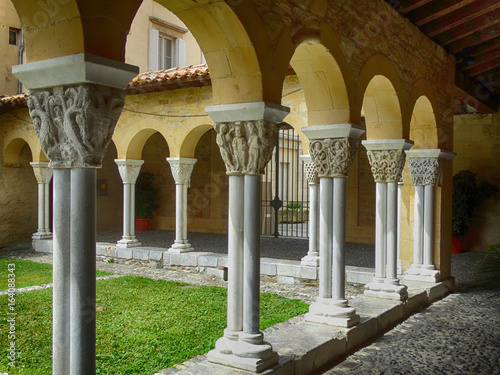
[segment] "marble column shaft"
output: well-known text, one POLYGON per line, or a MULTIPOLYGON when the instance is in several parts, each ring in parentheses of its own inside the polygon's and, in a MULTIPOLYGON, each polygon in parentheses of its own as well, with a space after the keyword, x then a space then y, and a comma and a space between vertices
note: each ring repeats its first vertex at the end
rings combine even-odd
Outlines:
POLYGON ((136 239, 135 230, 135 184, 139 174, 141 167, 144 162, 143 160, 125 159, 115 159, 115 163, 117 164, 123 183, 123 235, 122 239, 118 241, 117 245, 120 247, 134 247, 141 246, 141 243, 136 239))
POLYGON ((408 165, 412 181, 415 187, 414 226, 414 262, 411 267, 405 273, 405 279, 410 280, 433 282, 437 282, 440 277, 440 273, 435 267, 433 261, 434 249, 434 202, 435 188, 438 184, 441 172, 440 158, 444 158, 453 159, 453 154, 436 149, 424 149, 407 151, 409 160, 408 165))
POLYGON ((50 196, 49 192, 51 179, 54 171, 49 166, 49 162, 31 162, 38 185, 38 227, 37 232, 33 235, 33 239, 48 239, 52 238, 52 234, 50 231, 50 224, 49 220, 50 214, 50 196))
MULTIPOLYGON (((31 88, 28 103, 29 112, 43 150, 50 160, 49 168, 57 169, 54 193, 54 297, 54 340, 62 340, 54 343, 53 375, 95 375, 96 314, 95 302, 96 298, 96 169, 100 167, 115 126, 124 104, 123 88, 114 88, 93 84, 76 84, 70 87, 57 86, 53 88, 31 88)), ((57 71, 57 63, 46 62, 42 70, 57 71)), ((85 59, 90 57, 82 54, 71 57, 68 64, 80 58, 85 59)), ((85 63, 73 65, 75 70, 85 67, 85 63)), ((27 64, 22 69, 32 69, 33 65, 27 64)), ((40 74, 38 64, 33 67, 40 74)))
POLYGON ((217 340, 215 349, 209 352, 207 356, 209 361, 254 372, 260 372, 278 363, 278 357, 269 343, 265 342, 260 327, 260 235, 262 174, 272 155, 276 131, 276 123, 282 120, 288 112, 286 108, 268 103, 256 102, 221 106, 207 107, 206 110, 215 122, 216 139, 229 176, 228 273, 228 306, 227 327, 222 338, 217 340))
POLYGON ((376 243, 375 276, 373 281, 365 286, 365 294, 370 296, 398 300, 404 300, 408 297, 407 286, 401 285, 397 276, 398 258, 397 252, 398 246, 398 221, 400 217, 398 213, 398 183, 401 179, 405 161, 405 150, 409 149, 414 143, 403 139, 390 139, 388 140, 370 140, 362 142, 367 150, 367 154, 376 185, 376 243))
POLYGON ((309 187, 309 246, 307 255, 301 259, 301 265, 310 266, 319 267, 319 219, 320 215, 319 210, 319 180, 315 165, 310 156, 311 155, 302 155, 301 158, 303 160, 309 187))
POLYGON ((176 235, 175 242, 168 251, 178 253, 192 251, 194 250, 188 241, 187 236, 187 192, 189 180, 192 173, 193 167, 197 160, 197 159, 190 158, 172 157, 174 158, 166 158, 171 167, 172 174, 176 185, 176 235))
POLYGON ((354 125, 349 124, 337 125, 313 126, 303 129, 304 133, 310 140, 309 150, 317 171, 320 185, 319 274, 319 297, 311 306, 305 317, 307 321, 347 327, 351 327, 359 322, 359 318, 354 309, 348 306, 348 302, 345 298, 345 257, 346 205, 346 179, 359 143, 359 138, 364 130, 354 125))

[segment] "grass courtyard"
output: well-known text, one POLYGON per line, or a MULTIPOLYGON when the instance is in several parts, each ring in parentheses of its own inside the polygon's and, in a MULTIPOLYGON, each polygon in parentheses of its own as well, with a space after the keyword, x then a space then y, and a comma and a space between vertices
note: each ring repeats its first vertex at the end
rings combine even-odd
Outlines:
MULTIPOLYGON (((150 375, 163 368, 169 367, 206 352, 213 348, 217 339, 222 336, 226 323, 226 310, 227 292, 226 288, 198 286, 134 276, 126 276, 97 282, 97 322, 96 357, 98 374, 111 374, 150 375)), ((6 353, 0 357, 0 372, 7 372, 11 375, 23 374, 30 375, 47 375, 51 374, 52 288, 39 291, 16 294, 16 368, 9 367, 6 353)), ((302 301, 286 299, 273 294, 261 294, 261 329, 306 312, 309 306, 302 301)), ((2 319, 0 330, 0 341, 6 350, 8 329, 7 317, 8 295, 0 296, 0 308, 2 319)), ((48 269, 41 270, 32 270, 34 280, 48 269)), ((7 264, 0 263, 6 271, 7 264)), ((2 277, 2 287, 6 283, 2 277)))

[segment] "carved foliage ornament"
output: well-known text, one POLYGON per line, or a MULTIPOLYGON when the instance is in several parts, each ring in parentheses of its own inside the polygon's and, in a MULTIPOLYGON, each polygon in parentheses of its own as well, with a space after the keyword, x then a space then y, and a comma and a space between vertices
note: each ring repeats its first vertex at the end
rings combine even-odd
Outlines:
POLYGON ((51 91, 39 91, 31 92, 28 101, 29 112, 43 150, 49 159, 51 168, 92 167, 101 167, 102 159, 110 141, 116 124, 124 104, 124 95, 122 90, 96 85, 82 85, 75 87, 63 88, 51 91))
POLYGON ((373 151, 367 151, 367 154, 371 169, 375 182, 385 183, 386 182, 396 182, 400 181, 405 162, 405 152, 402 150, 377 150, 373 151))
POLYGON ((359 140, 350 138, 341 138, 337 139, 327 139, 310 141, 310 154, 315 164, 319 178, 325 178, 346 177, 349 171, 357 149, 359 144, 359 140))
POLYGON ((176 184, 188 184, 189 180, 191 176, 194 165, 193 164, 171 163, 170 164, 172 173, 174 180, 176 184))
POLYGON ((408 161, 408 168, 410 172, 411 178, 415 186, 422 185, 432 185, 436 186, 438 182, 441 171, 441 167, 438 158, 410 158, 408 161))
POLYGON ((215 128, 217 135, 216 142, 220 149, 221 154, 226 166, 227 175, 262 175, 267 164, 271 158, 274 146, 276 131, 276 123, 264 120, 258 120, 256 121, 245 121, 230 123, 216 123, 215 128))

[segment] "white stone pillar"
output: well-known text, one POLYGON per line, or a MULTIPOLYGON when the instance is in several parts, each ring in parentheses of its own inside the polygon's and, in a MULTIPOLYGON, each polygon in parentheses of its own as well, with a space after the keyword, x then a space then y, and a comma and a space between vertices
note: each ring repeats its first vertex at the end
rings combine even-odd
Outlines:
POLYGON ((402 210, 402 192, 404 184, 404 183, 401 179, 398 183, 398 205, 397 210, 398 214, 397 223, 397 274, 400 275, 402 274, 401 250, 401 232, 402 210))
POLYGON ((414 222, 414 260, 412 266, 405 273, 404 280, 411 280, 431 282, 435 283, 440 280, 440 274, 433 264, 434 248, 434 191, 439 182, 441 171, 440 159, 447 159, 452 160, 455 154, 437 149, 422 149, 406 151, 411 179, 415 187, 414 222))
POLYGON ((31 162, 38 185, 38 231, 32 235, 33 240, 52 239, 52 234, 50 230, 49 215, 50 206, 49 197, 50 181, 52 177, 53 171, 49 166, 49 162, 31 162))
POLYGON ((401 284, 397 276, 397 256, 398 238, 397 234, 398 210, 398 183, 401 179, 405 161, 405 151, 412 146, 413 142, 402 139, 391 139, 387 140, 368 140, 362 142, 367 150, 367 154, 376 185, 377 192, 376 207, 376 242, 375 279, 370 283, 365 285, 365 295, 396 300, 404 300, 408 298, 407 287, 401 284))
POLYGON ((206 111, 215 123, 215 129, 217 133, 217 142, 229 176, 228 275, 228 325, 224 332, 224 336, 217 341, 216 348, 207 354, 208 361, 254 372, 260 372, 277 364, 278 358, 271 345, 264 341, 263 333, 259 331, 260 313, 260 238, 261 176, 272 155, 275 140, 276 126, 288 113, 288 108, 265 102, 247 103, 207 107, 206 111))
POLYGON ((359 143, 359 138, 364 132, 363 128, 350 124, 312 126, 301 129, 310 141, 309 150, 320 180, 320 229, 319 294, 318 298, 311 306, 305 317, 306 321, 321 323, 345 327, 351 327, 359 322, 359 318, 354 309, 348 306, 348 302, 345 298, 345 241, 346 219, 346 179, 359 143))
POLYGON ((117 246, 120 247, 137 247, 142 245, 137 239, 135 233, 135 184, 141 167, 144 162, 143 160, 125 159, 115 159, 115 163, 117 164, 123 183, 124 194, 123 195, 123 235, 122 239, 118 241, 117 246))
POLYGON ((318 267, 319 263, 319 180, 314 163, 309 155, 302 155, 301 158, 303 160, 309 187, 309 247, 307 255, 301 259, 301 265, 318 267))
POLYGON ((70 169, 54 169, 53 194, 53 307, 53 313, 52 346, 53 348, 52 375, 65 375, 70 373, 70 284, 70 234, 69 230, 70 226, 71 178, 70 169))
POLYGON ((63 336, 61 329, 67 329, 67 318, 68 306, 70 311, 69 324, 69 358, 66 343, 60 348, 54 345, 54 355, 62 352, 61 357, 54 357, 54 374, 95 375, 95 329, 96 325, 95 293, 96 277, 95 273, 96 233, 96 168, 101 167, 103 158, 124 104, 123 90, 139 70, 135 67, 94 55, 81 53, 79 54, 25 64, 13 67, 13 72, 30 92, 27 103, 29 111, 42 148, 50 161, 49 168, 69 170, 63 182, 59 181, 55 199, 54 225, 57 232, 54 250, 62 254, 66 265, 54 261, 54 305, 59 304, 64 296, 64 303, 54 311, 54 335, 63 336), (67 190, 61 195, 56 195, 63 188, 67 190), (63 208, 69 208, 69 212, 63 212, 63 208), (69 250, 70 255, 63 253, 69 250))
POLYGON ((171 167, 172 174, 176 185, 176 236, 175 241, 171 248, 168 250, 169 252, 180 253, 192 251, 194 250, 188 241, 187 236, 187 192, 189 180, 191 176, 194 164, 196 163, 197 159, 189 158, 173 157, 167 159, 171 167))

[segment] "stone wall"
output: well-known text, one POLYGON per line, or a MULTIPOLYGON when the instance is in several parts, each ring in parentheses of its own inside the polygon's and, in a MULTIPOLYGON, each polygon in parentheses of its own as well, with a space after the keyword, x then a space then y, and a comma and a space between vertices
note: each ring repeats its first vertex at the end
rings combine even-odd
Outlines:
POLYGON ((8 114, 0 115, 0 167, 0 248, 11 244, 31 242, 31 235, 37 231, 37 218, 38 212, 37 199, 37 182, 30 163, 33 159, 30 149, 27 143, 23 141, 20 151, 18 155, 19 159, 15 164, 5 164, 5 156, 4 143, 6 139, 6 135, 15 127, 27 128, 31 125, 26 118, 27 112, 25 109, 8 114))
POLYGON ((11 66, 19 64, 18 63, 19 46, 9 44, 9 28, 12 27, 17 29, 21 29, 21 23, 18 15, 13 5, 11 0, 0 0, 0 95, 13 95, 17 94, 18 88, 18 81, 12 73, 11 66))

